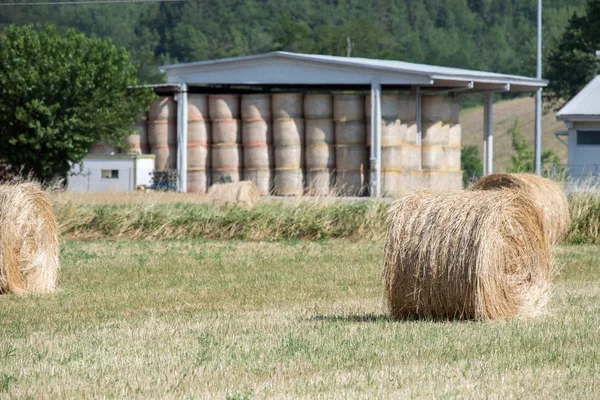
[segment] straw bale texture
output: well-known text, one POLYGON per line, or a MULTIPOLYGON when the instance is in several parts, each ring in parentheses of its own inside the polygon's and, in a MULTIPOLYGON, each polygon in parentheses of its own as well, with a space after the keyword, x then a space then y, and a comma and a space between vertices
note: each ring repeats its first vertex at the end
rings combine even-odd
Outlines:
POLYGON ((59 252, 57 224, 53 210, 48 198, 38 184, 34 183, 0 184, 0 293, 47 293, 55 291, 59 266, 59 252))
POLYGON ((518 190, 529 196, 536 205, 542 209, 544 217, 544 229, 550 240, 551 244, 555 244, 565 237, 569 229, 570 221, 568 202, 564 193, 558 185, 549 179, 530 174, 519 173, 517 174, 503 174, 494 174, 481 178, 473 187, 474 190, 492 190, 509 188, 518 190))
POLYGON ((418 317, 441 319, 491 320, 532 317, 542 314, 549 296, 551 258, 548 241, 542 230, 542 215, 531 201, 517 191, 465 191, 437 194, 426 191, 417 192, 395 202, 390 211, 388 231, 386 236, 384 262, 384 280, 389 309, 395 318, 418 317))
POLYGON ((254 184, 249 181, 241 181, 239 182, 220 184, 214 184, 209 189, 206 197, 206 201, 212 204, 219 205, 237 205, 250 208, 256 204, 260 198, 260 193, 254 184))

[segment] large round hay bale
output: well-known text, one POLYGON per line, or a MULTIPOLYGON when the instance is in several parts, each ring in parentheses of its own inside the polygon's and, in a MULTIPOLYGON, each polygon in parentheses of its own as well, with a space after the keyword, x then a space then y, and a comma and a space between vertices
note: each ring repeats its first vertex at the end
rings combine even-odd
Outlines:
POLYGON ((51 205, 44 191, 36 183, 0 184, 0 293, 47 293, 55 291, 59 266, 59 251, 57 222, 51 205))
POLYGON ((541 212, 530 199, 517 191, 459 191, 450 193, 434 194, 428 191, 416 192, 394 203, 390 211, 389 225, 385 244, 384 271, 386 294, 391 315, 398 318, 418 317, 446 319, 494 320, 536 316, 542 313, 549 297, 551 259, 549 242, 543 231, 543 222, 541 212))
POLYGON ((549 179, 530 174, 521 173, 513 174, 502 173, 489 175, 482 178, 473 186, 473 190, 490 190, 505 189, 509 188, 518 190, 529 196, 534 203, 543 211, 544 221, 544 229, 550 240, 550 243, 555 244, 559 241, 567 234, 571 222, 569 214, 568 202, 564 193, 558 185, 549 179))
POLYGON ((254 183, 247 181, 221 184, 214 184, 209 189, 206 197, 206 201, 212 204, 219 205, 236 205, 244 207, 253 207, 258 201, 260 197, 260 194, 254 183))

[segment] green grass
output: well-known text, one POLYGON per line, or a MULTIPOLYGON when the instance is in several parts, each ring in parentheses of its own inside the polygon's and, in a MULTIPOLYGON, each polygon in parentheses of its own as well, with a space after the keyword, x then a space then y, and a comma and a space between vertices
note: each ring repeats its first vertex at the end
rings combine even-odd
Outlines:
POLYGON ((341 238, 352 240, 370 240, 383 237, 389 201, 377 201, 319 200, 304 198, 300 200, 273 201, 263 200, 250 210, 237 207, 219 207, 204 203, 150 204, 138 203, 123 205, 96 205, 67 202, 57 202, 54 206, 62 235, 72 238, 146 239, 194 239, 198 238, 213 239, 274 240, 300 239, 307 240, 341 238))
POLYGON ((571 243, 578 244, 587 243, 600 244, 600 197, 592 195, 579 194, 581 195, 572 196, 569 200, 572 223, 570 227, 569 234, 566 240, 571 243))
POLYGON ((549 315, 536 320, 489 323, 417 321, 392 321, 386 316, 380 277, 382 257, 381 241, 257 242, 187 240, 178 242, 126 241, 67 241, 63 244, 60 292, 52 296, 0 296, 0 398, 48 397, 189 398, 380 398, 437 397, 599 398, 600 394, 600 248, 589 246, 567 246, 556 249, 557 271, 549 315))
MULTIPOLYGON (((184 203, 162 204, 143 203, 119 204, 85 204, 68 201, 57 201, 54 205, 62 236, 72 239, 119 239, 124 240, 177 239, 262 240, 271 241, 297 239, 301 240, 342 239, 359 242, 381 239, 385 236, 387 213, 390 204, 389 200, 374 201, 366 200, 354 201, 329 199, 323 200, 305 198, 298 200, 276 201, 263 200, 250 210, 233 207, 218 207, 204 203, 184 203)), ((569 199, 572 226, 564 242, 570 244, 600 244, 600 196, 574 195, 569 199)))

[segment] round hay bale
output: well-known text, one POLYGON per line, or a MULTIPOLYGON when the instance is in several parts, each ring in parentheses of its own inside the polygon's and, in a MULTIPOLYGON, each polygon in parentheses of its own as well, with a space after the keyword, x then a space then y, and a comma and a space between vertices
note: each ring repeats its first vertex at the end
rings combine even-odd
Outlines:
POLYGON ((518 317, 532 317, 541 314, 549 297, 551 260, 550 247, 544 233, 541 213, 531 200, 517 191, 465 191, 437 194, 427 191, 417 192, 395 202, 390 210, 389 225, 385 243, 384 268, 385 289, 390 312, 395 318, 418 317, 441 319, 500 320, 518 317))
POLYGON ((212 204, 221 206, 226 205, 236 205, 249 208, 253 207, 258 201, 260 197, 260 193, 254 184, 249 181, 242 181, 238 182, 212 185, 209 189, 206 197, 206 201, 212 204))
POLYGON ((59 266, 59 255, 58 232, 57 224, 52 207, 46 194, 37 183, 22 183, 0 185, 0 293, 47 293, 55 291, 59 266))
POLYGON ((569 213, 569 209, 567 199, 560 187, 555 183, 549 179, 530 174, 521 173, 513 174, 502 173, 489 175, 482 178, 473 186, 472 190, 492 190, 505 189, 509 188, 518 190, 529 196, 534 203, 543 211, 544 221, 544 230, 548 236, 551 244, 555 244, 565 237, 568 232, 571 223, 569 213))

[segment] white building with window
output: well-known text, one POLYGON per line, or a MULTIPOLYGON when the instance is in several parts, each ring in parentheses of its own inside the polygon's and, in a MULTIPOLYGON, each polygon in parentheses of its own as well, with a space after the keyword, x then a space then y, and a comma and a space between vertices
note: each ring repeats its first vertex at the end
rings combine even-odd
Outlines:
POLYGON ((123 192, 136 190, 140 187, 149 187, 152 180, 152 175, 154 168, 154 155, 125 154, 107 155, 99 155, 88 155, 82 160, 82 165, 76 164, 72 166, 67 189, 70 192, 123 192))
POLYGON ((565 138, 568 146, 568 171, 569 177, 576 180, 600 177, 600 75, 595 78, 560 110, 557 115, 557 120, 565 122, 567 131, 555 132, 558 139, 565 138))

